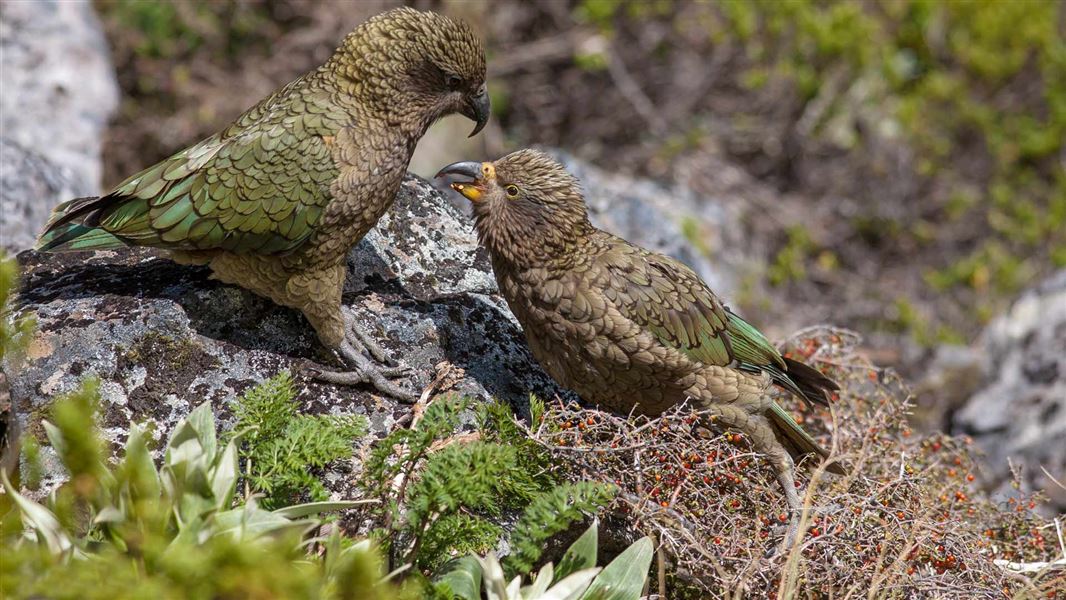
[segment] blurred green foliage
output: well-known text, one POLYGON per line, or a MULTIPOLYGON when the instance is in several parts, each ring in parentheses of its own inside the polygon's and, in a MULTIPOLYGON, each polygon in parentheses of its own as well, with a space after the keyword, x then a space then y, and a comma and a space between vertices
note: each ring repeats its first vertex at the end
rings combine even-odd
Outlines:
POLYGON ((1014 293, 1037 271, 1033 261, 1051 260, 1059 267, 1066 253, 1066 183, 1060 159, 1066 127, 1066 42, 1059 32, 1061 2, 937 2, 926 0, 895 0, 872 3, 793 1, 759 3, 732 1, 722 3, 724 17, 719 35, 746 39, 750 55, 772 67, 776 74, 792 78, 809 98, 818 94, 828 72, 844 63, 855 78, 871 74, 889 83, 887 97, 907 136, 919 153, 919 167, 925 174, 943 173, 951 180, 968 184, 972 176, 988 178, 982 191, 950 206, 949 217, 979 210, 995 236, 979 242, 966 258, 930 273, 927 279, 940 291, 957 285, 1014 293), (955 154, 976 135, 992 161, 988 173, 971 173, 969 165, 958 165, 955 154), (997 92, 1015 78, 1031 79, 1031 98, 1005 97, 997 92))
POLYGON ((306 553, 306 536, 321 525, 315 514, 351 507, 356 503, 324 503, 299 505, 272 512, 259 507, 253 498, 233 504, 237 477, 237 453, 233 442, 224 445, 217 435, 210 406, 204 403, 176 425, 158 470, 151 455, 148 431, 139 425, 131 425, 122 459, 113 465, 94 421, 100 399, 97 382, 89 380, 76 391, 55 400, 44 429, 69 479, 40 504, 22 495, 3 474, 4 495, 0 497, 0 531, 4 560, 0 561, 0 595, 9 598, 340 598, 396 598, 399 590, 381 582, 381 566, 369 543, 343 543, 338 533, 313 541, 324 547, 321 556, 306 553))
POLYGON ((132 49, 137 55, 152 58, 163 58, 188 54, 196 50, 209 39, 225 38, 224 55, 236 55, 248 44, 260 38, 260 30, 271 24, 269 2, 170 2, 142 0, 97 0, 96 5, 100 13, 118 22, 125 30, 138 33, 132 49))
POLYGON ((8 360, 16 362, 29 343, 34 325, 34 319, 30 316, 21 316, 17 319, 12 316, 12 305, 13 296, 18 288, 18 265, 15 259, 9 259, 4 252, 0 250, 0 361, 8 360))
MULTIPOLYGON (((620 22, 662 14, 689 15, 673 24, 688 35, 700 27, 713 42, 741 47, 747 63, 736 79, 754 91, 773 81, 790 81, 804 102, 825 102, 830 107, 813 126, 812 136, 828 135, 834 111, 848 110, 848 86, 833 82, 871 82, 869 103, 886 116, 888 135, 899 135, 913 152, 916 177, 937 181, 936 189, 948 191, 927 199, 927 206, 915 207, 913 222, 904 217, 876 236, 893 243, 903 235, 921 247, 934 247, 940 228, 952 226, 955 249, 924 265, 931 292, 967 291, 961 296, 981 319, 1034 278, 1066 264, 1066 176, 1062 160, 1066 135, 1066 37, 1062 33, 1064 3, 1049 0, 946 2, 931 0, 873 0, 866 2, 831 2, 820 0, 784 0, 769 2, 721 0, 700 11, 683 10, 691 4, 683 1, 630 3, 613 0, 582 0, 574 17, 595 25, 608 36, 618 32, 620 22)), ((768 270, 768 280, 775 286, 804 274, 804 262, 817 259, 798 232, 790 229, 787 242, 768 270)), ((881 228, 886 220, 876 219, 867 224, 881 228)), ((857 230, 864 239, 872 232, 857 230)), ((879 198, 859 198, 875 204, 879 198)))

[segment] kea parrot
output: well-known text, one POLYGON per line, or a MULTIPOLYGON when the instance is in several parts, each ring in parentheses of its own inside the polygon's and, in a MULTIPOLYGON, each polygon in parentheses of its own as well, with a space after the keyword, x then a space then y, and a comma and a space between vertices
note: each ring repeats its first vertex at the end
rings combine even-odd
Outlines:
POLYGON ((304 314, 322 342, 346 363, 348 371, 319 373, 320 378, 340 384, 369 383, 384 394, 408 400, 414 395, 387 379, 405 370, 388 364, 387 355, 360 326, 341 299, 348 251, 367 233, 392 204, 417 143, 435 120, 457 112, 476 122, 472 136, 483 128, 491 112, 485 84, 486 64, 482 43, 466 23, 430 12, 399 8, 374 16, 349 33, 328 61, 262 100, 221 131, 126 179, 103 196, 70 200, 57 207, 38 242, 38 250, 56 252, 147 246, 163 249, 178 263, 208 265, 213 278, 245 288, 304 314))
MULTIPOLYGON (((757 329, 727 307, 689 267, 665 255, 643 249, 591 225, 579 182, 551 157, 536 150, 520 150, 493 162, 459 162, 443 168, 437 176, 461 176, 451 187, 472 202, 476 230, 483 246, 488 250, 499 289, 523 329, 532 353, 548 374, 587 401, 621 413, 657 415, 687 399, 720 425, 742 431, 773 468, 793 517, 785 538, 788 545, 795 537, 801 505, 794 481, 794 460, 810 453, 826 459, 829 454, 769 396, 769 387, 775 384, 808 402, 826 405, 837 385, 814 368, 781 355, 757 329)), ((837 474, 845 472, 838 462, 827 462, 826 469, 837 474)))

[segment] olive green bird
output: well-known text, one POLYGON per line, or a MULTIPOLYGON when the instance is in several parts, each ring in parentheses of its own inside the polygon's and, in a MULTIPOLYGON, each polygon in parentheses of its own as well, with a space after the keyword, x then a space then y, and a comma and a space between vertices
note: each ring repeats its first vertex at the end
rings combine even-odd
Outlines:
MULTIPOLYGON (((522 327, 534 356, 552 377, 590 402, 621 413, 656 415, 688 399, 722 425, 742 431, 773 467, 794 517, 787 539, 794 538, 800 500, 793 481, 794 459, 811 453, 824 459, 829 455, 767 393, 773 383, 810 403, 828 404, 829 394, 839 386, 810 366, 781 356, 758 330, 727 308, 691 269, 672 258, 640 248, 591 225, 578 181, 550 156, 534 150, 520 150, 492 163, 462 162, 445 167, 437 176, 458 175, 471 180, 452 183, 452 187, 472 202, 478 237, 489 252, 500 291, 522 327)), ((826 464, 829 471, 843 473, 840 464, 826 464)))
POLYGON ((460 113, 477 122, 472 136, 482 129, 491 113, 485 86, 485 56, 480 40, 465 23, 429 12, 400 8, 375 16, 352 31, 328 61, 253 106, 222 131, 126 179, 104 196, 71 200, 57 207, 39 240, 38 250, 55 252, 150 246, 167 250, 176 262, 209 265, 215 278, 247 289, 303 312, 325 346, 337 352, 352 370, 321 374, 322 379, 345 384, 368 382, 382 392, 402 398, 412 397, 386 378, 404 370, 375 365, 363 352, 384 363, 387 357, 341 302, 348 252, 374 225, 393 202, 416 145, 431 124, 444 115, 460 113))

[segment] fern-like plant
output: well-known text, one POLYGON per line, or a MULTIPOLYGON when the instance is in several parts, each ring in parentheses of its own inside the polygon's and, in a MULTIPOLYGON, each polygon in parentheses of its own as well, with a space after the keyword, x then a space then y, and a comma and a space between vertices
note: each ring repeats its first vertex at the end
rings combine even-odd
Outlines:
POLYGON ((541 553, 538 544, 607 504, 613 496, 613 487, 599 483, 556 485, 543 450, 516 428, 508 405, 490 405, 479 407, 477 435, 452 437, 470 403, 466 398, 448 397, 431 402, 420 421, 411 429, 400 429, 389 434, 375 446, 365 466, 364 481, 368 495, 382 499, 374 509, 381 526, 375 535, 387 552, 391 565, 413 564, 420 573, 431 572, 449 560, 468 553, 482 554, 493 548, 504 534, 499 522, 504 511, 526 509, 519 521, 520 528, 512 539, 521 554, 511 570, 529 571, 541 553))
POLYGON ((321 480, 315 475, 316 471, 335 461, 351 458, 354 440, 367 434, 366 418, 354 415, 299 415, 295 389, 289 372, 283 372, 252 389, 236 401, 234 408, 236 422, 233 431, 240 439, 239 451, 250 490, 263 494, 262 504, 267 508, 278 508, 296 503, 302 496, 314 501, 326 500, 328 494, 321 480))

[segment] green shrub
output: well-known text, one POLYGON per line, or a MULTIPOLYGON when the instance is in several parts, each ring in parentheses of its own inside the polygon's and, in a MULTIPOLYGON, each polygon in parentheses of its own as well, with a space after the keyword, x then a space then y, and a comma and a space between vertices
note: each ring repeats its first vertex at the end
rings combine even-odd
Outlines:
POLYGON ((254 388, 236 401, 234 408, 236 419, 233 434, 239 441, 239 455, 244 464, 244 472, 251 489, 265 495, 262 504, 268 508, 277 508, 291 504, 304 496, 317 501, 328 499, 328 494, 315 471, 335 461, 352 458, 353 441, 367 434, 365 417, 350 415, 299 415, 295 389, 289 372, 282 373, 254 388))

